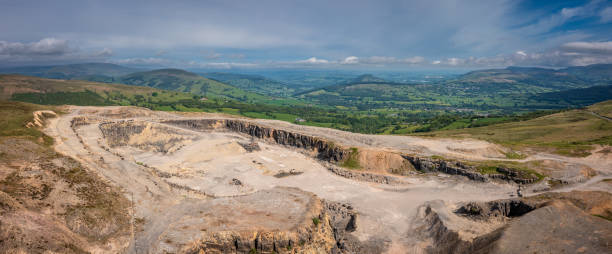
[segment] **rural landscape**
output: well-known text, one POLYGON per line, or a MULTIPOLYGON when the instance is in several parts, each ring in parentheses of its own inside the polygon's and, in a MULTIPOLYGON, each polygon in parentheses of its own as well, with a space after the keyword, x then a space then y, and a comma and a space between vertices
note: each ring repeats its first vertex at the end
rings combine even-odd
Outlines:
POLYGON ((60 1, 56 4, 0 1, 0 23, 18 22, 24 26, 23 32, 0 24, 0 144, 0 253, 458 253, 612 253, 612 38, 607 32, 612 26, 612 5, 605 1, 562 1, 557 3, 489 1, 433 1, 373 3, 368 1, 328 3, 316 1, 302 4, 263 0, 261 4, 215 1, 172 3, 153 1, 146 6, 133 3, 60 1), (64 15, 42 26, 53 11, 64 15), (17 14, 36 9, 30 20, 17 14), (404 26, 422 19, 421 26, 404 26), (108 15, 107 24, 95 19, 108 15), (455 31, 448 39, 443 31, 455 31))

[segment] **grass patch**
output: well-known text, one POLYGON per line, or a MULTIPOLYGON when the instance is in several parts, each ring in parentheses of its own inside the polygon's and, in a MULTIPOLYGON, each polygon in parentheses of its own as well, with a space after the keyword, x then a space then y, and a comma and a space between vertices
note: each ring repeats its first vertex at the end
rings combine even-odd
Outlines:
POLYGON ((352 147, 348 157, 342 164, 341 166, 351 169, 360 169, 361 167, 358 159, 359 153, 359 152, 358 148, 354 147, 352 147))
POLYGON ((515 152, 516 151, 510 151, 503 154, 509 159, 525 159, 527 156, 523 154, 515 152))
POLYGON ((488 175, 489 174, 498 174, 501 172, 497 171, 497 166, 479 166, 478 168, 477 166, 477 171, 482 174, 488 175))
MULTIPOLYGON (((419 136, 461 138, 474 138, 484 140, 520 150, 528 147, 543 150, 565 156, 580 157, 589 156, 593 144, 612 145, 612 122, 598 118, 583 110, 571 110, 524 121, 513 122, 480 127, 455 130, 438 131, 424 134, 419 136)), ((520 155, 511 152, 505 155, 511 159, 522 159, 520 155)), ((612 100, 594 105, 596 107, 601 107, 607 105, 612 105, 612 100)))
POLYGON ((25 127, 27 123, 33 121, 33 111, 50 109, 58 112, 57 108, 50 106, 46 107, 27 103, 16 102, 0 101, 0 115, 4 116, 0 118, 0 136, 9 137, 7 136, 24 137, 41 144, 48 146, 53 145, 53 139, 43 133, 37 128, 27 128, 25 127))
POLYGON ((317 217, 313 217, 312 220, 314 225, 317 226, 320 224, 320 219, 317 217))
POLYGON ((432 159, 439 160, 445 160, 445 158, 441 156, 437 155, 433 155, 429 157, 432 159))
POLYGON ((533 169, 524 163, 515 162, 507 161, 487 161, 483 162, 472 162, 468 163, 475 167, 478 172, 485 175, 496 174, 508 174, 499 169, 507 169, 516 172, 518 178, 528 179, 529 178, 536 178, 538 182, 545 178, 546 176, 533 169))
POLYGON ((44 93, 27 93, 15 94, 12 96, 12 100, 17 101, 40 104, 47 105, 77 105, 82 106, 86 105, 97 106, 103 106, 114 105, 108 101, 98 94, 89 90, 87 90, 83 92, 66 92, 44 93))

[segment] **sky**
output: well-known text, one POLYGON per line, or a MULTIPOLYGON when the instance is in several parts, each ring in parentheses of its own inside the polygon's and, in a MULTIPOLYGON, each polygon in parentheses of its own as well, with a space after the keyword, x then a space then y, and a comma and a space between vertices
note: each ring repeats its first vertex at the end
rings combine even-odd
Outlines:
POLYGON ((454 68, 471 69, 520 66, 565 67, 602 63, 612 63, 612 1, 595 0, 591 1, 445 0, 383 0, 373 1, 351 0, 266 0, 172 1, 58 0, 52 1, 0 0, 0 66, 48 65, 89 62, 103 62, 142 67, 169 67, 195 69, 315 68, 320 69, 373 69, 406 70, 454 68))

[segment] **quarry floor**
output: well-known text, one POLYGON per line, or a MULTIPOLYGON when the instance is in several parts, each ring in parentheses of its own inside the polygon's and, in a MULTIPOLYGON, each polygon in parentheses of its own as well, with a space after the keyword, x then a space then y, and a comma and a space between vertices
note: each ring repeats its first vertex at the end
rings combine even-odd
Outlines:
MULTIPOLYGON (((516 192, 516 185, 490 182, 485 183, 470 181, 460 177, 444 175, 413 176, 401 177, 408 183, 403 185, 387 185, 355 181, 333 174, 322 163, 297 149, 254 139, 262 150, 249 152, 239 144, 252 142, 251 137, 239 133, 219 131, 199 132, 159 123, 160 120, 200 117, 221 118, 228 116, 213 115, 175 114, 130 108, 108 107, 71 107, 69 113, 51 120, 45 132, 56 139, 55 149, 78 160, 111 184, 121 187, 133 204, 135 227, 129 253, 148 253, 173 252, 192 241, 203 231, 239 231, 245 228, 280 230, 290 229, 306 218, 310 196, 301 192, 276 187, 292 187, 315 194, 318 198, 350 204, 359 214, 358 228, 352 234, 362 241, 382 242, 390 253, 419 253, 422 246, 409 232, 419 207, 429 202, 453 208, 458 202, 495 200, 513 196, 516 192), (142 144, 161 137, 153 131, 130 141, 137 145, 110 146, 98 127, 99 122, 129 120, 171 129, 188 138, 177 143, 180 149, 167 154, 143 148, 142 144), (95 119, 95 123, 72 129, 71 120, 79 115, 95 119), (282 172, 302 172, 298 174, 276 177, 282 172)), ((499 146, 487 142, 474 140, 438 140, 409 137, 363 135, 322 128, 300 126, 278 121, 250 120, 258 123, 326 138, 345 145, 374 147, 430 155, 442 155, 474 160, 503 159, 499 146)), ((612 160, 592 158, 576 159, 540 154, 533 157, 561 160, 589 165, 601 175, 597 179, 572 188, 605 190, 611 193, 610 184, 602 185, 601 180, 612 175, 612 160)), ((485 225, 472 229, 474 233, 493 230, 496 225, 485 225)), ((461 225, 461 218, 452 218, 457 225, 461 225)))

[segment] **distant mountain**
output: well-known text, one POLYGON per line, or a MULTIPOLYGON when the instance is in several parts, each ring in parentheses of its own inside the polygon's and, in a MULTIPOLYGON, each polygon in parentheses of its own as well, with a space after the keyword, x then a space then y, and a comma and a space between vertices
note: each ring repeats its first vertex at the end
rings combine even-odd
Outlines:
POLYGON ((208 97, 221 97, 232 98, 240 101, 253 102, 259 102, 272 99, 263 95, 251 92, 214 80, 209 79, 188 71, 177 69, 160 69, 151 71, 133 73, 117 78, 115 82, 132 85, 145 86, 161 89, 191 93, 208 97))
POLYGON ((470 84, 490 85, 499 84, 515 84, 519 86, 528 86, 533 90, 543 90, 558 91, 577 88, 584 88, 592 86, 609 84, 612 79, 612 64, 599 64, 580 67, 570 67, 558 70, 552 69, 528 67, 508 67, 504 69, 493 69, 473 71, 460 76, 456 79, 448 82, 470 84))
POLYGON ((571 74, 579 78, 584 80, 599 81, 608 81, 608 82, 612 81, 612 64, 594 64, 594 65, 571 67, 562 70, 565 72, 571 74))
POLYGON ((75 64, 51 66, 42 66, 20 67, 0 69, 0 73, 11 74, 17 74, 40 77, 58 79, 65 79, 69 80, 73 79, 78 80, 86 80, 108 82, 112 82, 113 78, 142 70, 108 63, 84 63, 82 64, 75 64))
POLYGON ((347 83, 353 84, 366 83, 383 83, 388 82, 387 80, 377 77, 371 74, 365 74, 357 77, 348 81, 347 83))
POLYGON ((227 73, 215 72, 213 73, 205 73, 201 75, 204 77, 226 83, 245 90, 268 95, 284 97, 290 96, 300 89, 292 86, 260 75, 245 74, 227 73))
POLYGON ((607 86, 595 86, 587 88, 572 89, 563 91, 537 94, 531 97, 531 99, 541 102, 556 103, 562 106, 584 106, 596 103, 603 101, 612 99, 612 84, 607 86))
POLYGON ((541 68, 519 67, 473 71, 453 79, 443 80, 439 82, 422 84, 410 84, 386 82, 370 75, 363 75, 351 81, 309 90, 296 95, 303 99, 321 104, 339 107, 357 108, 361 110, 372 109, 400 108, 409 109, 449 109, 454 110, 463 108, 509 112, 520 109, 532 110, 586 105, 609 99, 609 85, 612 85, 611 79, 612 65, 593 65, 582 67, 574 67, 558 70, 541 68))

